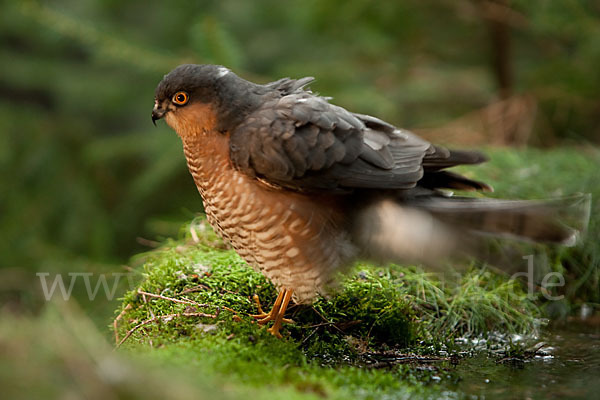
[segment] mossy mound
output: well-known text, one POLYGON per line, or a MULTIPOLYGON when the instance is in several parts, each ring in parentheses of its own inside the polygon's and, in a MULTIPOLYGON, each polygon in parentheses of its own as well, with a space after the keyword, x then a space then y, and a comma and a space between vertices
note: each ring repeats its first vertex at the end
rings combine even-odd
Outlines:
MULTIPOLYGON (((217 239, 201 218, 187 226, 180 240, 168 240, 161 247, 137 258, 143 264, 140 285, 125 295, 115 323, 118 346, 135 352, 139 349, 157 349, 144 356, 183 359, 219 377, 227 377, 242 385, 259 386, 273 384, 280 388, 292 385, 296 391, 341 396, 384 387, 389 391, 415 390, 431 380, 437 369, 425 371, 395 364, 385 371, 369 367, 382 365, 377 360, 402 352, 416 355, 434 352, 446 344, 448 349, 453 347, 453 338, 460 335, 480 335, 495 329, 504 332, 532 332, 536 327, 538 310, 518 283, 484 269, 475 268, 453 279, 440 280, 416 267, 358 265, 343 278, 338 289, 328 298, 319 297, 312 306, 291 306, 288 314, 296 323, 284 325, 282 340, 272 336, 251 317, 257 310, 252 298, 257 293, 266 309, 275 300, 276 290, 264 277, 247 266, 236 254, 217 239)), ((448 364, 449 360, 440 357, 439 362, 448 364)))
MULTIPOLYGON (((133 341, 144 341, 152 339, 153 343, 169 343, 179 340, 183 336, 193 337, 198 331, 222 332, 229 335, 245 331, 248 335, 260 336, 263 332, 250 315, 258 311, 253 297, 256 293, 266 309, 275 300, 276 289, 263 275, 254 271, 234 252, 225 248, 222 243, 216 240, 203 220, 193 222, 194 234, 179 241, 167 241, 161 249, 144 254, 144 278, 138 288, 126 294, 118 331, 121 337, 136 324, 157 316, 177 315, 177 317, 158 318, 159 324, 148 324, 131 336, 133 341), (211 314, 203 318, 200 313, 211 314), (207 232, 200 236, 198 231, 207 232)), ((415 320, 410 297, 394 282, 400 275, 384 269, 380 270, 364 266, 347 278, 336 293, 328 299, 319 297, 313 306, 290 306, 287 311, 296 323, 285 325, 284 333, 288 341, 299 341, 308 347, 326 336, 333 348, 337 348, 349 335, 376 344, 386 343, 391 346, 406 345, 415 339, 415 320)))
MULTIPOLYGON (((345 338, 351 336, 374 345, 386 345, 390 347, 404 347, 416 341, 430 340, 435 333, 437 340, 452 336, 480 334, 490 330, 501 330, 507 332, 521 332, 534 330, 537 309, 518 283, 484 269, 474 268, 462 276, 446 274, 444 281, 416 267, 402 267, 391 265, 383 268, 360 263, 347 276, 340 276, 341 285, 328 298, 318 297, 312 306, 290 306, 288 313, 296 322, 285 326, 287 340, 306 343, 309 337, 345 338)), ((191 335, 197 330, 198 318, 204 324, 217 325, 209 329, 233 333, 241 326, 255 334, 261 331, 250 314, 258 312, 253 296, 257 294, 265 306, 273 303, 276 293, 274 286, 261 274, 254 271, 232 250, 228 249, 216 238, 203 219, 196 219, 185 231, 190 232, 177 241, 168 240, 161 248, 143 255, 143 278, 138 288, 125 294, 118 332, 122 335, 138 323, 153 317, 167 323, 163 326, 148 323, 141 332, 131 335, 134 342, 152 338, 160 342, 174 342, 182 335, 191 335), (201 313, 211 315, 204 318, 201 313)))

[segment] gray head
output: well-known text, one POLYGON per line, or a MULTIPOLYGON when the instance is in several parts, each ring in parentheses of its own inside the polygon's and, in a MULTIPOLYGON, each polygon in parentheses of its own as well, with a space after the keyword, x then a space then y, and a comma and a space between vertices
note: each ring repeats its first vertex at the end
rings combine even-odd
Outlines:
POLYGON ((166 116, 168 124, 175 128, 171 122, 176 120, 175 115, 185 116, 184 110, 202 105, 210 107, 216 118, 217 129, 224 130, 229 128, 239 120, 248 110, 252 110, 259 102, 257 98, 264 91, 263 87, 244 80, 236 75, 224 66, 210 65, 183 64, 177 67, 165 76, 155 89, 155 102, 152 114, 153 122, 166 116))

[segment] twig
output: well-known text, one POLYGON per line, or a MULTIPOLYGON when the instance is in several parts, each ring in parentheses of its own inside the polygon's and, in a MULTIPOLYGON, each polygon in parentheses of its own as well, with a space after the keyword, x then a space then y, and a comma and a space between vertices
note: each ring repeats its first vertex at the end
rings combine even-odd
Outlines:
MULTIPOLYGON (((192 305, 200 307, 213 307, 213 305, 208 304, 204 304, 198 303, 192 300, 185 298, 182 300, 177 299, 156 294, 145 292, 138 288, 138 293, 144 295, 161 299, 171 301, 178 303, 192 305)), ((235 314, 238 313, 234 310, 225 306, 219 306, 222 308, 235 314)), ((177 296, 181 295, 185 293, 185 291, 183 292, 177 295, 177 296)))
POLYGON ((540 342, 536 347, 531 350, 528 350, 524 352, 524 358, 525 358, 529 359, 535 357, 542 348, 546 347, 546 343, 544 342, 540 342))
POLYGON ((113 322, 113 327, 115 338, 115 343, 119 343, 118 327, 118 323, 123 317, 126 312, 132 308, 132 304, 128 304, 115 319, 113 322))
POLYGON ((320 326, 324 326, 322 325, 317 325, 311 333, 303 339, 300 346, 304 346, 305 343, 313 336, 314 336, 319 329, 320 326))
MULTIPOLYGON (((217 307, 217 312, 214 314, 209 314, 197 312, 187 312, 171 314, 159 316, 155 316, 150 308, 150 312, 152 317, 138 324, 129 330, 125 336, 119 341, 118 331, 117 333, 118 322, 128 310, 132 308, 132 304, 128 304, 115 320, 113 323, 115 334, 115 341, 117 344, 116 348, 119 348, 135 331, 144 326, 160 319, 167 320, 183 316, 186 317, 204 317, 216 319, 220 312, 221 308, 231 312, 237 315, 237 313, 232 309, 228 307, 217 307)), ((189 299, 185 298, 182 300, 148 292, 138 289, 137 293, 142 295, 144 303, 149 307, 146 297, 146 296, 171 301, 177 303, 201 307, 211 307, 211 305, 198 303, 189 299)))
POLYGON ((332 322, 322 322, 324 323, 314 324, 307 327, 308 329, 317 328, 325 326, 331 326, 336 324, 332 322))
POLYGON ((336 329, 341 333, 344 333, 339 327, 334 324, 336 323, 332 323, 325 318, 321 313, 316 310, 314 306, 311 306, 311 308, 326 324, 322 325, 324 326, 327 324, 333 324, 330 326, 332 326, 336 329))
POLYGON ((144 321, 128 331, 127 333, 121 341, 117 343, 116 348, 117 349, 138 329, 145 325, 150 323, 153 322, 158 319, 158 317, 154 317, 144 321))
POLYGON ((146 325, 161 319, 169 320, 180 317, 203 317, 215 319, 218 317, 218 313, 216 314, 210 314, 195 312, 191 313, 187 312, 171 314, 160 316, 156 316, 148 319, 138 324, 128 331, 121 341, 117 344, 116 349, 117 349, 136 331, 140 328, 146 325))
POLYGON ((150 293, 143 291, 140 289, 138 289, 138 293, 144 295, 174 302, 182 304, 194 305, 200 307, 209 307, 212 305, 205 304, 201 304, 188 299, 184 300, 181 300, 156 294, 150 293))

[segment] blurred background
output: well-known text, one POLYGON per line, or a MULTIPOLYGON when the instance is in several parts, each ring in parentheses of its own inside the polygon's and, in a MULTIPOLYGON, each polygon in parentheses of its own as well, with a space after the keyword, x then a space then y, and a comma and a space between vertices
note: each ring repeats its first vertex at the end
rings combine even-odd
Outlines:
MULTIPOLYGON (((163 75, 182 62, 225 64, 244 78, 264 83, 284 77, 316 76, 312 89, 357 112, 371 114, 440 142, 468 146, 501 146, 570 149, 572 155, 584 153, 597 160, 600 137, 600 2, 579 0, 544 1, 516 0, 425 0, 416 1, 322 0, 244 2, 230 0, 161 2, 100 0, 6 1, 0 2, 0 71, 0 299, 3 308, 18 312, 32 312, 42 303, 36 272, 126 272, 131 256, 150 249, 159 240, 177 234, 182 224, 201 210, 201 200, 186 168, 179 139, 164 123, 154 128, 150 119, 154 88, 163 75)), ((74 288, 89 313, 100 325, 108 323, 117 303, 90 302, 74 288)))

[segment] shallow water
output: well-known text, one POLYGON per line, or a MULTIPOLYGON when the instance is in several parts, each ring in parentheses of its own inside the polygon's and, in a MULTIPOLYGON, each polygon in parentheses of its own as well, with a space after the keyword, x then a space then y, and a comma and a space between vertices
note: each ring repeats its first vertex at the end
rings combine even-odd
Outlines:
POLYGON ((512 362, 500 363, 484 354, 462 360, 451 374, 459 376, 458 382, 446 382, 446 386, 452 391, 466 394, 475 399, 561 399, 565 398, 580 399, 600 399, 600 326, 591 327, 580 324, 574 324, 559 328, 553 328, 542 335, 541 339, 545 344, 540 354, 523 362, 512 362))

